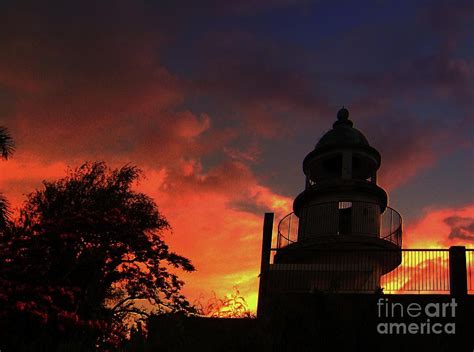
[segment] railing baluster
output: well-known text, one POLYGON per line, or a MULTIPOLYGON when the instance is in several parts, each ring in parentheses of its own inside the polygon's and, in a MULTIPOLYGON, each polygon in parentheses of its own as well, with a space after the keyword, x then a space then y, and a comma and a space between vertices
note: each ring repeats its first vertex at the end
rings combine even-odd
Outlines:
POLYGON ((352 208, 352 213, 347 218, 349 233, 361 235, 374 236, 374 225, 378 224, 379 228, 378 233, 379 238, 393 243, 401 247, 402 240, 401 235, 401 217, 396 211, 389 207, 387 207, 384 213, 380 214, 376 207, 377 203, 363 202, 357 202, 346 200, 339 202, 331 202, 314 204, 306 208, 301 209, 301 224, 302 228, 298 231, 300 220, 294 213, 290 213, 282 219, 278 225, 278 231, 277 248, 281 248, 298 241, 298 237, 294 234, 300 234, 302 239, 319 235, 327 235, 340 233, 348 230, 340 228, 342 219, 341 210, 352 208), (374 220, 374 215, 379 218, 374 220), (366 215, 360 217, 362 213, 366 215))
MULTIPOLYGON (((282 287, 298 291, 309 291, 312 287, 318 290, 336 292, 373 292, 378 287, 382 287, 386 294, 432 293, 443 294, 449 294, 449 276, 447 256, 449 250, 412 249, 394 250, 373 249, 356 251, 352 250, 319 250, 314 258, 319 258, 315 264, 287 264, 279 270, 283 270, 285 275, 285 283, 281 282, 282 287), (401 264, 393 270, 381 276, 381 270, 390 267, 398 254, 401 258, 401 264)), ((473 276, 472 268, 473 250, 466 250, 466 257, 468 292, 472 294, 473 276)))
MULTIPOLYGON (((332 255, 319 251, 315 258, 320 258, 317 263, 303 271, 294 269, 294 273, 299 275, 293 284, 298 286, 298 290, 310 287, 306 281, 301 281, 306 274, 312 277, 316 288, 327 289, 338 281, 339 291, 352 292, 372 290, 377 286, 383 286, 386 293, 422 293, 426 292, 435 293, 448 293, 450 289, 448 251, 431 249, 400 249, 398 253, 392 250, 364 250, 357 257, 357 251, 341 251, 333 250, 332 255), (397 255, 401 255, 401 265, 381 276, 380 270, 385 270, 391 266, 397 255)), ((343 199, 339 204, 329 203, 321 203, 301 210, 301 219, 293 213, 287 215, 279 222, 276 243, 277 250, 294 243, 299 240, 305 240, 313 236, 334 234, 334 229, 344 233, 349 229, 349 233, 356 233, 360 235, 374 236, 375 224, 371 220, 379 211, 363 202, 351 202, 343 199), (342 224, 344 211, 347 215, 347 223, 342 224), (296 236, 301 220, 300 239, 296 236), (352 211, 346 210, 352 207, 352 211)), ((401 218, 395 210, 387 207, 386 211, 379 216, 379 238, 401 245, 401 218)), ((466 255, 467 280, 469 294, 474 290, 474 275, 473 270, 474 250, 468 248, 466 255)))
POLYGON ((290 241, 291 235, 291 226, 292 218, 294 214, 295 213, 291 213, 289 217, 288 226, 288 242, 290 241))

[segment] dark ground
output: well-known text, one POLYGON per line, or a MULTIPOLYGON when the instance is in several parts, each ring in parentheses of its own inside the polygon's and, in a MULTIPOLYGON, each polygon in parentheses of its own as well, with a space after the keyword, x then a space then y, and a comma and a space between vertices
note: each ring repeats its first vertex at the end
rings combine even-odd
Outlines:
POLYGON ((423 314, 417 318, 403 318, 378 318, 378 298, 388 298, 390 303, 395 302, 401 303, 405 309, 411 303, 418 303, 423 307, 430 303, 450 303, 453 296, 445 295, 376 295, 346 294, 288 294, 274 297, 268 302, 263 315, 256 319, 245 318, 233 319, 186 317, 178 315, 163 315, 152 318, 149 323, 149 335, 143 346, 144 351, 376 351, 393 352, 397 351, 472 352, 474 348, 474 296, 468 296, 456 299, 457 305, 454 318, 449 315, 445 318, 429 317, 423 314), (455 334, 402 334, 382 335, 377 332, 377 324, 386 322, 425 323, 430 319, 430 324, 455 322, 455 334))

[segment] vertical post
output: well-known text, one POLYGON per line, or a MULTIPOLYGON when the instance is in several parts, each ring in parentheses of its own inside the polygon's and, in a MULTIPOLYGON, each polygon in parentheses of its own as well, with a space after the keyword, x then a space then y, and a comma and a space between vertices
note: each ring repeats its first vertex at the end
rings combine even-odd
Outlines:
POLYGON ((450 284, 450 289, 451 295, 456 296, 462 296, 467 294, 467 282, 466 259, 465 246, 451 246, 449 249, 449 262, 450 284))
POLYGON ((259 291, 257 312, 257 316, 261 316, 263 308, 263 302, 266 291, 268 275, 267 274, 269 269, 270 263, 271 242, 272 238, 274 215, 274 213, 265 213, 263 227, 262 251, 261 252, 261 265, 260 274, 259 291))

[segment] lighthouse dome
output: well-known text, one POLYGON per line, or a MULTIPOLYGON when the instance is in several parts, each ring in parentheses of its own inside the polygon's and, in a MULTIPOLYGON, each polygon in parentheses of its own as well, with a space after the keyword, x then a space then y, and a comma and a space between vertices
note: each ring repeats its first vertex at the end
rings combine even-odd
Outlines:
POLYGON ((365 136, 358 130, 352 127, 345 127, 338 126, 327 132, 319 141, 316 145, 315 149, 322 148, 322 147, 340 145, 348 146, 348 145, 352 146, 363 145, 368 146, 369 144, 365 136))
POLYGON ((358 130, 353 127, 352 121, 348 119, 349 113, 347 109, 343 108, 338 111, 337 117, 337 121, 333 124, 333 128, 325 134, 323 136, 316 145, 315 149, 331 146, 367 146, 369 145, 368 141, 364 135, 358 130))

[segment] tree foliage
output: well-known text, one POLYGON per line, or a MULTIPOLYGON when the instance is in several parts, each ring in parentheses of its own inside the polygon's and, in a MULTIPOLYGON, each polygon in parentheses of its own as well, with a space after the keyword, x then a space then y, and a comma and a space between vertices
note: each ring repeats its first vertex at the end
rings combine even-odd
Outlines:
POLYGON ((140 176, 140 170, 132 166, 111 170, 103 163, 87 163, 76 169, 70 171, 66 177, 54 182, 44 182, 44 188, 31 194, 21 211, 19 221, 3 235, 0 277, 11 290, 3 294, 3 300, 17 312, 22 311, 37 323, 45 323, 66 336, 72 330, 84 343, 84 335, 91 339, 86 343, 104 346, 115 337, 122 337, 124 333, 124 322, 132 316, 141 317, 147 316, 152 306, 155 311, 191 311, 191 307, 180 291, 183 283, 176 274, 176 269, 195 270, 189 260, 172 252, 163 240, 162 235, 170 226, 150 197, 134 190, 133 186, 140 176))
POLYGON ((12 156, 13 153, 15 149, 15 145, 13 139, 10 134, 7 128, 2 126, 0 126, 0 154, 3 159, 7 159, 12 156))
MULTIPOLYGON (((12 156, 15 148, 14 142, 11 136, 6 127, 0 126, 0 154, 1 158, 5 159, 5 160, 12 156)), ((5 227, 8 221, 10 214, 9 205, 5 197, 0 193, 0 229, 5 227)))

